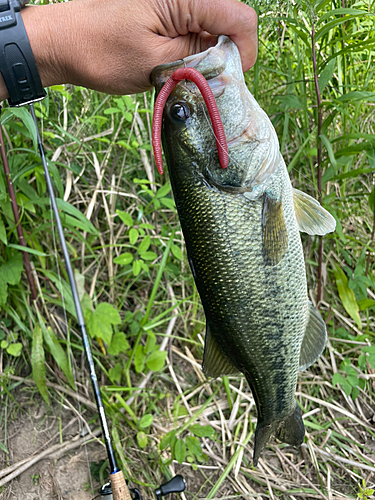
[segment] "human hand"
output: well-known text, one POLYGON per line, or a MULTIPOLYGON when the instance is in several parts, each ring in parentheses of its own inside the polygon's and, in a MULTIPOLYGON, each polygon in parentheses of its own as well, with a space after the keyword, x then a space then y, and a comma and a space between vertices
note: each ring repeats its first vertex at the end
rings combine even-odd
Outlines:
MULTIPOLYGON (((22 10, 24 22, 44 86, 63 83, 70 83, 113 94, 124 94, 141 92, 151 88, 150 73, 156 65, 177 60, 192 54, 202 51, 215 44, 218 34, 229 35, 239 48, 244 72, 255 63, 257 51, 257 19, 254 9, 236 0, 74 0, 70 2, 35 7, 29 6, 22 10)), ((4 97, 0 87, 0 99, 4 97)))

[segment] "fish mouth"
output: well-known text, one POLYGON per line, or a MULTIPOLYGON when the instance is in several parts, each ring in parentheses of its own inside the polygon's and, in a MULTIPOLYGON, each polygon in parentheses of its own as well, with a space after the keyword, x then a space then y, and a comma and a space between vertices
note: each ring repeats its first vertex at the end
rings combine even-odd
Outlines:
POLYGON ((151 72, 150 79, 158 94, 163 86, 176 69, 183 68, 194 68, 202 74, 208 82, 215 98, 219 97, 224 92, 225 88, 231 79, 231 76, 225 71, 229 58, 239 57, 238 51, 234 43, 227 36, 221 35, 218 39, 218 43, 212 47, 203 52, 186 57, 177 61, 156 66, 151 72))

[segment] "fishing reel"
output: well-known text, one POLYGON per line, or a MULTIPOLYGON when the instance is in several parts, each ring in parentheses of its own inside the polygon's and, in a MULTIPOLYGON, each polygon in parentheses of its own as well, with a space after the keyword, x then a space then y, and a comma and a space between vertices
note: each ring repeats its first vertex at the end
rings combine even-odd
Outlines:
MULTIPOLYGON (((156 500, 162 500, 162 497, 174 493, 180 493, 184 491, 186 487, 186 483, 184 479, 181 475, 176 475, 176 476, 166 483, 165 483, 155 490, 156 500)), ((113 498, 111 485, 110 481, 100 488, 99 492, 101 500, 112 500, 113 498)), ((138 489, 134 488, 129 490, 132 496, 132 500, 142 500, 141 494, 138 489)))

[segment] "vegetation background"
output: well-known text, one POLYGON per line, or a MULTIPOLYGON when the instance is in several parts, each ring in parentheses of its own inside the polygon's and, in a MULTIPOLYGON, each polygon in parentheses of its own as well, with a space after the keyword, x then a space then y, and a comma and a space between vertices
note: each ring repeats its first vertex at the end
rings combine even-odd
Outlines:
MULTIPOLYGON (((272 119, 294 186, 318 198, 337 220, 336 232, 321 239, 302 234, 310 299, 319 306, 329 331, 329 342, 322 358, 299 377, 297 400, 303 410, 307 436, 299 452, 283 444, 270 443, 257 469, 251 466, 252 447, 256 408, 249 388, 239 376, 207 381, 200 368, 203 350, 204 315, 190 271, 167 175, 162 178, 155 170, 150 146, 153 94, 113 97, 76 87, 56 86, 36 109, 87 323, 119 461, 129 480, 141 489, 145 498, 153 498, 152 489, 177 472, 183 472, 188 482, 185 498, 371 499, 375 482, 375 291, 374 212, 375 174, 375 42, 374 1, 261 1, 254 5, 259 15, 259 54, 256 66, 245 75, 250 90, 272 119)), ((10 466, 8 427, 23 413, 17 398, 22 389, 38 402, 37 389, 47 405, 78 405, 90 409, 91 392, 67 278, 56 235, 31 118, 27 110, 4 107, 1 120, 20 217, 38 295, 39 310, 33 302, 23 265, 21 248, 4 171, 0 171, 0 454, 3 467, 10 466)), ((0 475, 0 497, 7 494, 10 477, 7 472, 0 475)), ((92 468, 91 477, 105 477, 106 462, 92 468)), ((89 413, 93 433, 99 424, 95 413, 89 413)))

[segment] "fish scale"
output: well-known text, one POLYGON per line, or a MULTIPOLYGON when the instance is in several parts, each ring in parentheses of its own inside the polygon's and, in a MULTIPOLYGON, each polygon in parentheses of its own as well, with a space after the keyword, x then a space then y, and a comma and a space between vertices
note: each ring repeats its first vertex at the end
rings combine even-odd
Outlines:
POLYGON ((254 446, 254 465, 272 435, 294 447, 303 443, 304 429, 301 412, 294 399, 299 367, 307 368, 318 358, 325 346, 326 330, 324 322, 308 299, 303 251, 299 233, 302 229, 310 234, 323 234, 335 230, 334 218, 310 196, 292 188, 285 164, 280 154, 277 137, 270 120, 247 89, 243 78, 239 53, 234 43, 228 37, 220 37, 218 45, 202 54, 155 68, 152 74, 152 80, 158 93, 175 68, 193 66, 204 75, 214 92, 228 142, 229 163, 226 169, 221 168, 211 125, 208 121, 202 98, 190 82, 177 85, 167 100, 163 116, 162 141, 174 196, 185 240, 190 265, 206 316, 206 330, 203 369, 206 374, 214 377, 242 372, 248 381, 256 403, 258 415, 254 446))

